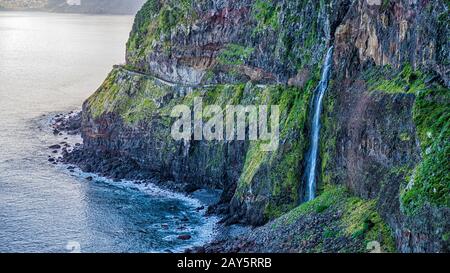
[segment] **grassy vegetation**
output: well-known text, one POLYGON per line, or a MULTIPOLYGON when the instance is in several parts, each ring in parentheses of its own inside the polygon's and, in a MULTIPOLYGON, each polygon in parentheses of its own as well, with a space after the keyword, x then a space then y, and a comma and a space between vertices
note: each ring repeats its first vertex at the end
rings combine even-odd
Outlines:
POLYGON ((253 48, 241 46, 242 45, 232 44, 228 44, 220 53, 218 57, 219 64, 220 63, 226 65, 241 65, 245 63, 250 57, 252 54, 254 50, 253 48))
POLYGON ((257 27, 255 28, 254 33, 260 33, 265 31, 269 29, 272 30, 277 31, 280 27, 279 23, 280 7, 275 1, 269 0, 256 0, 252 7, 252 15, 254 19, 255 19, 257 23, 257 27))
POLYGON ((146 47, 148 46, 150 41, 155 38, 155 29, 158 27, 155 23, 155 19, 161 8, 160 1, 156 0, 148 0, 138 12, 135 17, 135 18, 131 34, 127 43, 127 51, 132 59, 129 61, 134 61, 141 57, 146 47))
MULTIPOLYGON (((411 65, 405 64, 399 73, 390 67, 376 68, 369 71, 365 77, 370 90, 391 93, 410 93, 416 96, 413 112, 413 116, 422 151, 422 161, 415 169, 413 177, 409 176, 401 195, 402 207, 407 214, 412 215, 421 210, 424 206, 429 205, 437 207, 450 207, 450 166, 449 162, 450 146, 450 90, 434 82, 426 82, 433 76, 418 70, 414 70, 411 65)), ((406 134, 400 134, 400 141, 408 141, 413 137, 406 134)))
POLYGON ((371 201, 364 200, 354 197, 348 197, 345 202, 345 211, 341 220, 344 233, 348 236, 364 238, 365 244, 374 241, 380 242, 385 252, 395 252, 396 249, 394 240, 392 236, 392 232, 376 210, 376 200, 369 200, 371 201))
POLYGON ((376 200, 365 200, 352 196, 343 186, 326 185, 322 194, 312 201, 302 204, 275 221, 272 228, 282 228, 287 225, 291 225, 309 216, 318 215, 331 212, 340 214, 341 215, 337 222, 331 222, 324 226, 323 230, 322 239, 345 237, 358 239, 363 242, 360 251, 366 251, 365 247, 369 242, 376 241, 380 243, 384 252, 396 252, 395 244, 392 233, 390 229, 377 212, 376 207, 376 200))
POLYGON ((157 108, 157 102, 170 91, 165 87, 156 85, 152 79, 137 75, 133 76, 128 74, 119 68, 115 68, 108 76, 102 85, 88 100, 90 113, 95 119, 106 113, 114 113, 120 115, 127 123, 132 124, 144 120, 152 118, 157 108))
MULTIPOLYGON (((267 185, 271 190, 271 195, 265 210, 265 218, 272 219, 281 215, 296 206, 300 200, 298 191, 301 179, 300 174, 300 168, 307 142, 303 132, 306 121, 309 99, 313 84, 313 80, 306 88, 302 89, 292 87, 278 86, 272 86, 267 88, 258 94, 260 103, 271 105, 278 105, 281 111, 280 124, 280 148, 274 152, 266 152, 261 149, 262 141, 252 142, 248 151, 243 171, 238 182, 237 196, 243 196, 249 189, 255 187, 255 181, 258 181, 258 185, 267 185)), ((253 191, 263 191, 264 189, 258 188, 253 191)))
POLYGON ((148 52, 152 50, 153 42, 162 38, 161 42, 164 44, 164 48, 170 48, 169 35, 177 26, 189 24, 197 18, 197 16, 193 8, 194 1, 190 0, 172 0, 168 1, 148 0, 137 14, 134 22, 133 29, 127 44, 127 53, 129 62, 132 64, 142 59, 148 52))
POLYGON ((423 160, 417 167, 410 188, 403 191, 402 198, 403 207, 407 213, 413 214, 425 205, 431 205, 439 207, 450 207, 450 166, 449 162, 450 148, 450 90, 441 86, 435 86, 421 90, 416 93, 416 101, 414 109, 414 120, 416 124, 422 150, 423 160))
POLYGON ((320 33, 322 33, 322 25, 317 24, 322 10, 327 8, 329 0, 321 0, 319 1, 297 1, 290 4, 288 9, 283 10, 284 18, 280 23, 277 48, 280 49, 279 56, 282 61, 293 65, 298 69, 317 65, 322 66, 322 54, 316 54, 325 50, 323 37, 320 33))
POLYGON ((327 186, 326 190, 320 195, 316 198, 309 202, 304 203, 297 207, 291 211, 285 216, 282 216, 286 218, 285 224, 291 224, 308 214, 315 213, 321 213, 332 206, 337 204, 342 201, 347 194, 345 187, 333 186, 327 186))
MULTIPOLYGON (((326 97, 324 99, 323 106, 322 123, 320 145, 320 178, 318 182, 317 188, 320 193, 324 185, 328 185, 332 183, 333 180, 336 175, 334 170, 332 168, 332 159, 335 158, 337 124, 336 119, 334 115, 335 103, 335 94, 328 92, 326 97)), ((330 80, 329 87, 330 90, 334 88, 334 82, 330 80)))
POLYGON ((116 103, 120 88, 116 81, 116 78, 119 72, 118 70, 113 70, 108 76, 101 86, 88 100, 89 106, 90 106, 89 110, 91 115, 95 118, 99 117, 104 113, 108 111, 113 111, 116 107, 117 103, 116 103))
POLYGON ((365 77, 369 86, 369 90, 374 91, 382 91, 388 93, 415 93, 425 88, 424 80, 427 75, 420 71, 414 70, 410 64, 406 64, 403 68, 400 73, 393 73, 393 69, 391 67, 387 66, 380 68, 375 68, 371 70, 367 73, 365 77))

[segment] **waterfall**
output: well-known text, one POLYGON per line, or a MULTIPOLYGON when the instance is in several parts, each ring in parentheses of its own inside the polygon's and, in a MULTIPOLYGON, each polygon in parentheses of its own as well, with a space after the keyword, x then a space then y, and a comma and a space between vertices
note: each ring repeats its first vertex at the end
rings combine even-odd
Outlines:
POLYGON ((324 96, 328 87, 329 79, 331 72, 333 49, 333 47, 330 47, 327 53, 322 73, 320 82, 315 92, 313 100, 312 108, 312 112, 310 142, 310 149, 308 155, 307 161, 306 176, 307 187, 306 196, 306 201, 310 201, 315 198, 316 184, 317 162, 319 145, 320 135, 320 126, 321 128, 320 119, 324 96))

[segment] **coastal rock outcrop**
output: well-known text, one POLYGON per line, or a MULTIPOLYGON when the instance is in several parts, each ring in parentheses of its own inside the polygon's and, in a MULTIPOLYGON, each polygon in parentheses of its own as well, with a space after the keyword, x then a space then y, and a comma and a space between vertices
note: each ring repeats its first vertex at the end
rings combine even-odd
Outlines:
MULTIPOLYGON (((373 241, 384 243, 386 251, 419 252, 447 252, 449 248, 449 209, 450 189, 448 173, 449 135, 449 77, 448 4, 444 1, 408 0, 333 0, 321 1, 283 0, 235 0, 175 1, 149 0, 138 13, 127 45, 126 64, 115 67, 103 84, 83 105, 82 125, 83 147, 65 158, 88 169, 117 177, 156 178, 189 191, 207 187, 223 190, 222 198, 215 211, 225 214, 224 223, 240 223, 258 226, 266 224, 249 235, 242 251, 259 251, 264 244, 263 236, 292 236, 297 232, 306 236, 296 245, 289 245, 284 251, 340 251, 332 246, 349 245, 348 251, 367 251, 363 244, 373 241), (280 141, 278 150, 266 152, 260 149, 261 141, 175 141, 170 133, 174 119, 169 115, 175 105, 186 105, 193 109, 195 97, 201 97, 206 105, 276 105, 280 106, 280 141), (330 44, 334 46, 334 62, 330 85, 324 104, 320 151, 320 169, 317 200, 303 204, 305 156, 307 152, 311 98, 319 80, 323 59, 330 44), (320 250, 318 239, 329 243, 320 250), (314 226, 329 221, 330 226, 325 228, 314 226), (311 237, 305 235, 310 229, 318 232, 311 237), (318 242, 308 242, 308 238, 314 238, 318 242), (268 226, 275 226, 273 233, 268 226), (283 233, 283 225, 289 226, 283 233)), ((272 244, 271 249, 282 252, 284 248, 272 244)))

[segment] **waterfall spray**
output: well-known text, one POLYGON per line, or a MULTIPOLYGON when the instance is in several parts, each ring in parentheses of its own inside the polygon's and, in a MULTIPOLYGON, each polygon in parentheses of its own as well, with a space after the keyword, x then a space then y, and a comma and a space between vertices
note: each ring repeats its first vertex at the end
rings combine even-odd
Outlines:
POLYGON ((320 134, 320 126, 321 128, 320 119, 324 96, 327 90, 330 76, 332 63, 333 47, 330 47, 327 53, 322 73, 320 82, 315 92, 313 102, 313 107, 311 124, 310 147, 307 160, 306 177, 307 186, 306 197, 306 201, 310 201, 315 198, 317 165, 318 154, 320 134))

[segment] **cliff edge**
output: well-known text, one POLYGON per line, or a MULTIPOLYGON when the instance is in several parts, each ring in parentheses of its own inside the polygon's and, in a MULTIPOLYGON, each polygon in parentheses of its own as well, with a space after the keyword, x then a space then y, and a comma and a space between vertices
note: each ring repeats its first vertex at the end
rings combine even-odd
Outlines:
POLYGON ((223 190, 221 201, 210 210, 224 214, 224 224, 238 223, 262 226, 237 243, 229 242, 207 247, 211 251, 347 252, 368 251, 367 243, 378 241, 384 251, 419 252, 448 252, 450 231, 449 126, 449 22, 447 1, 386 0, 327 0, 321 1, 285 0, 215 0, 193 1, 148 0, 138 13, 127 46, 126 65, 115 67, 103 84, 83 105, 82 128, 84 147, 65 157, 68 161, 79 164, 84 170, 99 172, 116 178, 159 179, 188 192, 205 187, 223 190), (277 151, 261 150, 262 141, 175 141, 170 133, 174 119, 169 115, 174 106, 182 104, 193 107, 195 97, 201 97, 206 105, 278 105, 280 109, 280 141, 277 151), (318 84, 325 54, 330 46, 334 46, 332 74, 322 113, 317 198, 305 204, 305 158, 308 151, 312 98, 318 84), (275 245, 267 246, 268 238, 278 238, 275 245))

